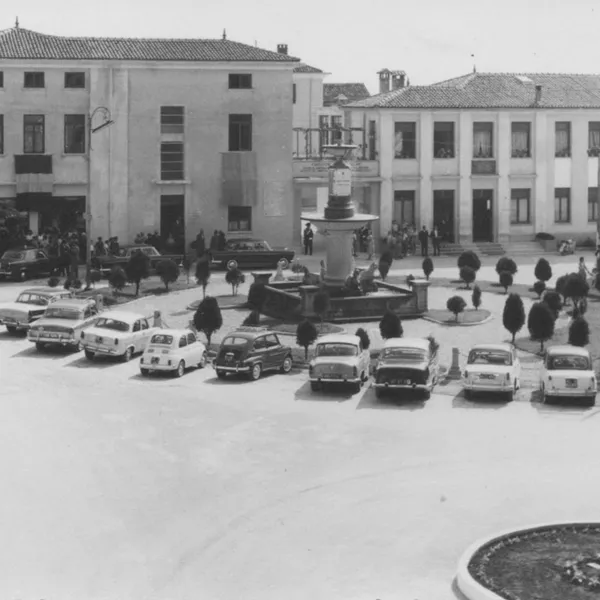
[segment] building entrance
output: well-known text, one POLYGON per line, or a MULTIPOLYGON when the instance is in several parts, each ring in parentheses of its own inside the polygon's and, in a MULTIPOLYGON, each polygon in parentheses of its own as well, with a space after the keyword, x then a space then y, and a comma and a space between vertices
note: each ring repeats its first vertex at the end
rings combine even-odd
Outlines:
POLYGON ((455 232, 454 205, 455 201, 454 196, 454 190, 434 190, 433 224, 438 227, 438 230, 441 235, 443 240, 448 243, 454 243, 455 239, 455 232))
POLYGON ((472 208, 473 222, 473 242, 490 242, 494 241, 493 218, 493 190, 473 190, 473 204, 472 208))
POLYGON ((160 231, 161 241, 165 252, 169 252, 181 254, 185 253, 185 199, 184 195, 161 195, 160 206, 160 231))

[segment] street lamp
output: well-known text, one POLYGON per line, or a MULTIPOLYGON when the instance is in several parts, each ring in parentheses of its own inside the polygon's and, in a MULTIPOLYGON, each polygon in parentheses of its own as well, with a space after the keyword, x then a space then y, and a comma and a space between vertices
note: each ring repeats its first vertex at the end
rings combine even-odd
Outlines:
POLYGON ((87 173, 88 177, 87 186, 86 211, 85 217, 86 225, 86 284, 89 288, 91 282, 90 276, 92 253, 91 247, 93 238, 91 228, 92 213, 91 192, 91 163, 92 135, 97 132, 115 123, 111 118, 111 114, 108 108, 102 106, 97 108, 88 116, 87 127, 87 173), (94 117, 100 113, 103 119, 101 123, 94 127, 94 117))

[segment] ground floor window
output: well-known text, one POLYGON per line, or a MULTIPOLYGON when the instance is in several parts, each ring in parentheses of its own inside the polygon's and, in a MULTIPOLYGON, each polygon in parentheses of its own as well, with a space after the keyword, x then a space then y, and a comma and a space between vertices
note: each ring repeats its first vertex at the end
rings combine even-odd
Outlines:
POLYGON ((511 224, 526 224, 530 223, 531 212, 530 211, 530 189, 511 189, 511 224))
POLYGON ((596 222, 598 217, 598 187, 588 187, 588 222, 596 222))
POLYGON ((555 217, 554 219, 556 223, 569 223, 571 219, 571 209, 570 188, 555 188, 555 217))
POLYGON ((228 206, 228 231, 237 231, 248 232, 252 230, 252 207, 246 206, 228 206))
POLYGON ((405 224, 415 224, 415 190, 398 190, 394 192, 394 209, 393 218, 401 227, 405 224))

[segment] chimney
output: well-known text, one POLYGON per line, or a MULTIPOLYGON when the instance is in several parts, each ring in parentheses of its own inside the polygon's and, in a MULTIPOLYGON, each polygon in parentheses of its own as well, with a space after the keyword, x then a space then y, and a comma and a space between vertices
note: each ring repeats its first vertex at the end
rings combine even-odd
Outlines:
POLYGON ((536 105, 537 103, 538 105, 542 98, 542 86, 540 85, 536 85, 535 88, 536 93, 535 98, 536 105))
POLYGON ((400 89, 406 87, 406 75, 404 71, 397 71, 392 73, 392 89, 395 90, 400 89))
POLYGON ((288 53, 288 45, 286 44, 278 44, 277 47, 277 52, 280 54, 287 55, 288 53))
POLYGON ((387 69, 383 69, 378 72, 380 85, 379 86, 379 93, 385 93, 390 91, 390 71, 387 69))

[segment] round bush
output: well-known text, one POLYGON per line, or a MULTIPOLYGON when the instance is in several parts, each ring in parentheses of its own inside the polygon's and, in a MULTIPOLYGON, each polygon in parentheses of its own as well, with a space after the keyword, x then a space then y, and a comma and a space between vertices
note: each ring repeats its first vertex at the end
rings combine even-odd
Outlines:
POLYGON ((471 283, 475 282, 476 275, 476 271, 472 267, 464 265, 466 266, 461 267, 459 272, 460 278, 465 284, 468 290, 471 283))
POLYGON ((500 280, 500 285, 505 288, 505 291, 507 291, 509 287, 513 285, 513 275, 508 271, 502 271, 499 278, 500 280))
POLYGON ((545 282, 549 281, 552 277, 552 269, 548 261, 544 258, 540 258, 537 263, 534 272, 535 277, 540 281, 545 282))
POLYGON ((514 260, 510 258, 506 257, 501 257, 497 262, 496 267, 496 271, 500 276, 502 272, 507 272, 514 276, 517 272, 518 268, 514 260))
POLYGON ((552 338, 554 334, 555 318, 551 310, 545 302, 539 302, 533 304, 529 312, 527 322, 527 326, 532 340, 540 342, 542 352, 544 348, 544 342, 552 338))
POLYGON ((465 266, 472 268, 476 273, 481 267, 481 262, 478 256, 474 251, 469 250, 462 253, 458 258, 457 264, 459 269, 465 266))
POLYGON ((460 296, 456 295, 448 299, 446 305, 448 310, 454 314, 457 322, 459 314, 463 312, 466 307, 466 303, 464 299, 460 296))
POLYGON ((556 319, 560 313, 562 306, 562 301, 559 293, 554 291, 548 290, 544 295, 542 301, 552 312, 556 319))
POLYGON ((545 290, 546 289, 546 285, 545 281, 541 280, 536 280, 533 285, 533 290, 537 295, 539 299, 545 290))
POLYGON ((380 333, 382 338, 385 339, 398 338, 403 336, 403 328, 399 316, 388 310, 383 316, 379 324, 380 333))
POLYGON ((425 276, 428 281, 430 279, 429 278, 434 269, 433 260, 429 257, 423 258, 422 267, 425 276))
POLYGON ((52 276, 48 279, 47 284, 48 286, 54 288, 58 286, 60 282, 60 280, 59 278, 55 276, 52 276))
POLYGON ((575 346, 583 347, 589 344, 589 338, 590 332, 589 325, 585 319, 580 316, 571 323, 569 330, 568 343, 575 346))

